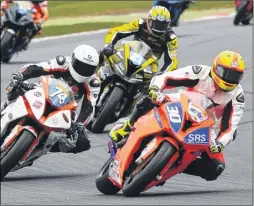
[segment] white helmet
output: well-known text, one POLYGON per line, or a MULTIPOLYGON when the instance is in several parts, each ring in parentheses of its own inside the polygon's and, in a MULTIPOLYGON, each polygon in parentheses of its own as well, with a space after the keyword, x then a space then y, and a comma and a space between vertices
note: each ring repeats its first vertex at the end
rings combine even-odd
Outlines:
POLYGON ((87 45, 78 45, 73 51, 71 57, 71 63, 69 71, 72 76, 77 82, 82 83, 86 81, 87 77, 89 77, 94 74, 95 71, 99 63, 99 55, 96 49, 91 46, 87 45))

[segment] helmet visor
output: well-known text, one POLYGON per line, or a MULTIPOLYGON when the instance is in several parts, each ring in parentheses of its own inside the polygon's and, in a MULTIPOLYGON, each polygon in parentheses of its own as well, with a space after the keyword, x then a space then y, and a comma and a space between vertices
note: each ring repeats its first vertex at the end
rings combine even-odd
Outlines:
POLYGON ((72 54, 71 63, 74 70, 80 75, 84 77, 88 77, 94 74, 95 70, 96 70, 96 66, 90 65, 81 61, 78 60, 74 55, 75 54, 72 54))
POLYGON ((217 66, 215 71, 218 76, 223 80, 228 83, 233 84, 239 84, 239 83, 241 80, 243 76, 243 74, 244 73, 240 72, 230 69, 226 68, 222 66, 219 65, 217 66))
POLYGON ((151 28, 152 32, 156 34, 157 35, 163 35, 165 34, 167 29, 169 25, 169 22, 163 21, 152 20, 151 23, 151 28))

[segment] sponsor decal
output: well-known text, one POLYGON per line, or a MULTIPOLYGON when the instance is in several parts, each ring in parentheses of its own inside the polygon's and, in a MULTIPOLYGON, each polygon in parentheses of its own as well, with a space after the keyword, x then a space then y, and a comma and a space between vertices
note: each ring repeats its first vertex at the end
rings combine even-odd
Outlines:
POLYGON ((185 142, 189 144, 208 144, 209 142, 209 129, 207 126, 206 128, 202 128, 194 131, 190 133, 184 138, 184 142, 185 142))
POLYGON ((42 93, 37 91, 32 94, 37 97, 41 97, 42 95, 42 93))
POLYGON ((162 122, 158 112, 158 110, 155 106, 154 110, 155 116, 158 123, 160 127, 161 129, 162 127, 162 122))
POLYGON ((239 64, 236 62, 232 62, 231 65, 233 67, 239 67, 239 64))
POLYGON ((32 105, 34 107, 37 109, 40 109, 43 104, 44 103, 39 102, 41 101, 35 100, 32 105))

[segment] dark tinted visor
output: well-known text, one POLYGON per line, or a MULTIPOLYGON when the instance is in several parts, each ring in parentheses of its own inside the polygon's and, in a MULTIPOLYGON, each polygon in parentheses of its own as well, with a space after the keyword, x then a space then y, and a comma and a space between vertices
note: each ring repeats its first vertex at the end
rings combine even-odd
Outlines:
POLYGON ((72 54, 72 58, 71 62, 72 66, 77 73, 82 76, 87 77, 88 77, 94 74, 95 70, 96 70, 96 66, 93 66, 80 61, 79 60, 75 58, 74 54, 72 54))
POLYGON ((240 72, 230 69, 226 68, 222 66, 218 65, 216 69, 216 73, 220 78, 228 83, 234 84, 238 84, 241 80, 243 76, 243 74, 244 73, 240 72))
POLYGON ((152 31, 156 31, 155 32, 164 34, 166 31, 169 25, 169 22, 161 21, 152 21, 152 23, 151 27, 152 31))

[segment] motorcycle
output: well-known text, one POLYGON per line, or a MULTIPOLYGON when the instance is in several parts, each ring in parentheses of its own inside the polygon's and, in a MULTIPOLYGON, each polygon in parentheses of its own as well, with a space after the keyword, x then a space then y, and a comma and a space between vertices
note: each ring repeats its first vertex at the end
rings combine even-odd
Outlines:
POLYGON ((235 1, 236 5, 236 14, 234 20, 234 24, 235 26, 239 25, 240 21, 243 25, 249 25, 251 20, 253 16, 253 0, 237 0, 235 1))
POLYGON ((1 17, 1 62, 8 63, 12 57, 14 53, 21 51, 31 40, 32 36, 32 32, 36 30, 35 24, 34 24, 32 15, 33 9, 31 2, 18 2, 18 1, 11 4, 1 17))
POLYGON ((175 27, 179 26, 179 23, 180 17, 184 11, 185 10, 188 8, 190 3, 194 3, 195 1, 175 0, 154 0, 153 2, 153 6, 162 6, 166 8, 170 11, 171 19, 171 27, 175 27))
POLYGON ((116 45, 116 48, 119 47, 112 56, 105 60, 105 65, 99 69, 98 74, 102 80, 100 93, 90 121, 87 126, 88 129, 95 133, 99 133, 103 131, 106 125, 115 121, 126 114, 130 113, 130 109, 134 108, 133 104, 146 90, 144 85, 148 86, 152 77, 152 64, 158 59, 153 54, 151 48, 143 42, 135 41, 122 41, 120 45, 116 45))
MULTIPOLYGON (((27 166, 31 166, 34 160, 35 160, 46 154, 58 140, 62 137, 63 132, 70 129, 73 119, 73 115, 78 105, 74 98, 74 95, 71 89, 65 82, 45 76, 40 79, 40 84, 31 88, 28 83, 23 83, 20 85, 23 95, 18 97, 16 101, 7 106, 1 113, 1 181, 10 172, 12 172, 27 166)), ((10 87, 9 90, 14 89, 10 87)))
POLYGON ((139 118, 134 125, 134 129, 122 147, 118 147, 109 137, 108 145, 111 156, 101 169, 96 177, 96 186, 99 191, 106 195, 110 195, 117 194, 121 189, 124 196, 136 196, 154 186, 158 186, 164 184, 166 180, 181 172, 193 161, 204 153, 211 157, 210 146, 210 128, 215 122, 216 115, 214 114, 212 101, 200 93, 186 91, 179 94, 180 98, 174 100, 170 97, 171 101, 164 104, 151 110, 145 115, 139 118), (196 119, 194 124, 191 119, 196 119))

